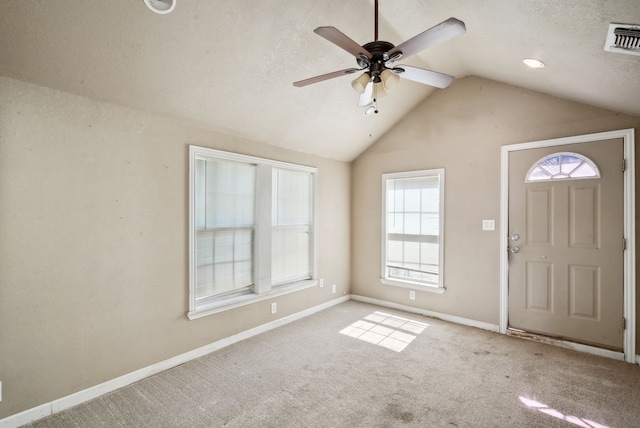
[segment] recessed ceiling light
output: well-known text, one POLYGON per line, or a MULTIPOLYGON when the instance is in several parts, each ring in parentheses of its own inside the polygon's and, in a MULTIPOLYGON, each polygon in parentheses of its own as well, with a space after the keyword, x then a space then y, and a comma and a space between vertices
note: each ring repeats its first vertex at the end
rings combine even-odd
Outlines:
POLYGON ((535 59, 530 58, 526 58, 522 60, 523 63, 529 67, 534 68, 541 68, 545 67, 545 65, 542 61, 535 59))

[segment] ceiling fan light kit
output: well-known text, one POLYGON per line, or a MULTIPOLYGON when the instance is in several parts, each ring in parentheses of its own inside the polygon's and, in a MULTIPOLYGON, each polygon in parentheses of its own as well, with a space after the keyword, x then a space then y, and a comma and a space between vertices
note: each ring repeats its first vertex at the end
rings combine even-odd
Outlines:
POLYGON ((455 78, 445 74, 407 65, 394 66, 395 62, 401 58, 406 58, 436 44, 441 43, 465 32, 466 28, 464 22, 452 17, 404 42, 397 46, 385 41, 378 40, 378 1, 375 0, 375 16, 374 20, 375 40, 361 46, 336 28, 327 26, 315 28, 314 32, 334 44, 353 55, 359 68, 352 68, 341 70, 294 82, 293 86, 300 87, 364 70, 366 71, 350 83, 353 89, 360 94, 358 105, 365 108, 365 115, 370 115, 378 112, 376 102, 379 96, 383 96, 395 86, 401 78, 440 88, 447 88, 455 78))

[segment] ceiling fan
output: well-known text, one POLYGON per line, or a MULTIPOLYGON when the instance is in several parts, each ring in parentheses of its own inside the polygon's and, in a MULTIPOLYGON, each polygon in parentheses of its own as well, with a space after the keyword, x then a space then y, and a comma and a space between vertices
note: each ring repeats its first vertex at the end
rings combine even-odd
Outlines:
POLYGON ((356 59, 359 68, 349 68, 294 82, 294 86, 301 87, 364 70, 367 70, 352 82, 352 87, 361 94, 358 105, 362 107, 367 107, 365 114, 378 113, 377 106, 377 98, 396 84, 401 77, 417 82, 440 88, 447 88, 455 78, 446 74, 407 65, 392 65, 401 58, 406 58, 436 44, 441 43, 465 32, 466 28, 464 22, 452 17, 419 34, 397 46, 385 41, 378 40, 378 0, 375 0, 374 33, 374 41, 361 46, 336 28, 331 26, 317 27, 314 32, 329 41, 353 55, 356 59))

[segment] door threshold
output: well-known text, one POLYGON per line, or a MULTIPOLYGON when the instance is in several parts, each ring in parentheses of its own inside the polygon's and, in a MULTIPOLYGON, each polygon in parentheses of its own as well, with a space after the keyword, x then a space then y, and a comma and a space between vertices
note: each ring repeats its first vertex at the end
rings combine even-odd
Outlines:
POLYGON ((613 359, 621 361, 625 361, 625 356, 623 352, 606 349, 565 340, 532 333, 508 327, 506 334, 509 336, 560 347, 586 353, 613 359))

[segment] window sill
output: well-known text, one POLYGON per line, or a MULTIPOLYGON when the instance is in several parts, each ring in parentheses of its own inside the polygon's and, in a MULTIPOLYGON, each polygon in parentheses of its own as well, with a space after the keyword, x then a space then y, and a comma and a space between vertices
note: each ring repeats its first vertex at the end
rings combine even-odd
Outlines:
POLYGON ((379 278, 382 284, 401 287, 420 291, 424 291, 437 294, 442 294, 446 291, 444 287, 439 287, 437 286, 414 282, 394 280, 386 278, 379 278))
POLYGON ((285 285, 278 286, 270 291, 260 294, 251 293, 233 297, 218 301, 202 305, 194 310, 187 313, 187 317, 191 320, 197 319, 206 316, 242 307, 251 304, 294 292, 313 287, 319 284, 317 279, 300 281, 285 285))

